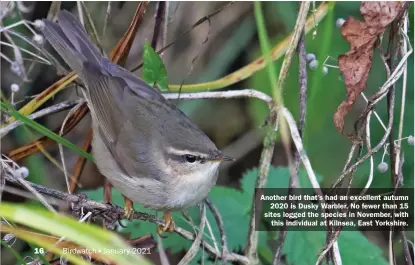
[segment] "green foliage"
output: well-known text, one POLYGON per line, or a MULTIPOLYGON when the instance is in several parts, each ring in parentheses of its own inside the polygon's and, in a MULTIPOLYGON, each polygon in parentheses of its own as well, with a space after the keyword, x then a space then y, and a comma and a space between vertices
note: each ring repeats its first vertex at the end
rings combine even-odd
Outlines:
MULTIPOLYGON (((241 250, 246 244, 250 214, 258 170, 257 168, 245 172, 241 182, 241 189, 222 187, 214 187, 208 196, 222 215, 228 240, 228 248, 233 251, 241 250)), ((283 251, 289 264, 299 265, 304 264, 314 264, 317 256, 325 244, 325 231, 289 231, 283 251)), ((375 245, 368 241, 360 231, 343 231, 339 238, 339 243, 343 264, 387 264, 382 255, 382 251, 375 245)), ((288 188, 290 172, 287 167, 270 167, 266 188, 288 188)), ((273 252, 267 241, 276 239, 277 232, 260 231, 258 249, 261 260, 266 264, 273 263, 273 252)), ((122 232, 127 233, 132 237, 138 237, 152 232, 155 236, 156 225, 151 223, 139 221, 132 221, 122 232)), ((174 253, 188 249, 192 243, 176 234, 168 234, 167 238, 163 239, 163 246, 174 253)), ((207 207, 207 219, 211 226, 214 237, 221 251, 220 234, 213 216, 207 207)), ((173 213, 173 218, 178 226, 190 231, 194 229, 180 213, 173 213)), ((300 185, 304 188, 312 188, 305 169, 300 169, 299 174, 300 185)), ((200 217, 199 210, 195 207, 188 210, 188 214, 192 219, 197 229, 200 217)), ((99 189, 87 193, 91 199, 102 201, 103 190, 99 189)), ((121 194, 113 190, 113 204, 122 205, 123 201, 121 194)), ((213 245, 213 238, 206 228, 204 239, 213 245)), ((135 203, 135 210, 145 212, 150 211, 135 203)), ((191 264, 197 264, 203 254, 199 253, 191 264)), ((321 176, 317 175, 318 182, 324 181, 321 176)))
POLYGON ((270 46, 267 32, 263 15, 260 1, 254 1, 254 11, 256 20, 258 35, 260 43, 261 50, 267 64, 266 68, 268 75, 269 81, 272 87, 272 93, 273 99, 277 101, 278 104, 282 103, 280 100, 281 87, 277 87, 277 76, 275 66, 272 62, 270 53, 271 49, 270 46))
MULTIPOLYGON (((325 243, 326 235, 326 231, 288 231, 286 240, 283 251, 286 255, 287 261, 288 264, 303 265, 313 264, 316 262, 316 258, 320 253, 325 243)), ((366 265, 378 265, 389 264, 382 256, 382 251, 375 245, 368 241, 362 233, 358 231, 343 231, 338 238, 340 252, 343 264, 366 265)))
POLYGON ((164 64, 161 58, 151 46, 147 41, 144 45, 143 64, 142 78, 149 84, 154 87, 156 85, 163 91, 168 91, 167 72, 164 64))
MULTIPOLYGON (((315 170, 326 177, 322 186, 329 186, 338 178, 346 160, 351 146, 350 140, 339 134, 335 128, 333 120, 333 115, 339 105, 346 97, 346 88, 337 68, 330 68, 327 75, 321 74, 321 68, 327 56, 333 57, 325 63, 336 66, 338 56, 345 53, 350 49, 349 44, 342 38, 340 30, 335 25, 337 18, 346 18, 350 16, 361 19, 359 8, 360 2, 336 2, 334 7, 330 6, 326 18, 316 26, 317 35, 307 34, 305 44, 307 53, 314 53, 319 60, 319 67, 313 71, 307 67, 308 94, 307 103, 306 128, 304 132, 304 139, 306 151, 315 170)), ((298 121, 299 109, 298 58, 294 58, 288 74, 284 91, 284 104, 298 121)), ((375 51, 373 62, 364 94, 368 97, 376 93, 386 80, 385 66, 379 56, 379 52, 375 51)), ((413 135, 414 109, 413 100, 415 91, 407 85, 403 137, 413 135)), ((268 114, 267 105, 262 101, 253 99, 249 101, 249 112, 256 126, 261 125, 268 114)), ((270 95, 272 86, 267 77, 267 73, 264 68, 248 80, 248 87, 252 87, 270 95)), ((404 141, 402 143, 405 159, 403 166, 403 175, 408 176, 414 176, 414 149, 404 141)), ((362 187, 367 183, 370 167, 369 160, 358 167, 353 183, 354 187, 362 187)), ((344 122, 347 131, 353 130, 353 123, 359 116, 365 103, 360 96, 358 101, 344 122)), ((395 137, 397 137, 402 90, 402 80, 396 84, 396 98, 394 122, 395 137)), ((372 117, 371 124, 372 147, 377 144, 385 132, 375 117, 372 117)), ((386 188, 391 186, 391 181, 388 172, 381 174, 375 171, 372 187, 381 187, 386 188)), ((388 122, 386 99, 376 105, 376 110, 384 124, 388 122)), ((413 75, 414 67, 412 55, 408 60, 408 84, 413 84, 413 75)), ((273 46, 291 31, 293 27, 288 27, 286 32, 279 30, 279 34, 270 40, 273 46)), ((404 177, 405 187, 414 187, 414 178, 409 177, 404 177)), ((383 149, 374 156, 375 167, 382 161, 383 149)), ((274 15, 282 12, 279 3, 275 3, 274 15)), ((275 62, 276 74, 280 71, 282 59, 275 62)), ((252 54, 252 58, 257 58, 260 54, 259 48, 257 52, 252 54)), ((384 40, 383 50, 386 51, 387 41, 384 40)), ((389 156, 384 160, 388 162, 389 156)))
MULTIPOLYGON (((224 222, 225 229, 228 239, 228 248, 233 251, 237 251, 245 246, 248 232, 248 226, 250 218, 250 211, 255 188, 255 183, 258 173, 258 169, 254 169, 245 173, 241 183, 241 190, 218 186, 213 188, 209 195, 209 198, 220 212, 224 222)), ((152 223, 139 221, 136 220, 129 223, 128 226, 121 231, 130 235, 130 237, 135 238, 151 233, 155 236, 156 225, 152 223)), ((289 172, 288 168, 282 167, 277 168, 271 167, 269 173, 267 188, 279 187, 281 188, 288 187, 289 179, 289 172)), ((163 239, 163 246, 170 249, 173 253, 188 249, 192 242, 174 234, 168 234, 167 238, 163 239)), ((212 232, 220 249, 221 249, 220 238, 220 233, 215 220, 211 212, 207 209, 207 219, 212 228, 212 232)), ((176 211, 173 215, 176 225, 190 231, 194 229, 184 217, 176 211)), ((103 190, 101 188, 96 190, 87 192, 87 194, 92 200, 103 201, 103 190)), ((259 239, 261 243, 259 247, 263 249, 261 253, 267 253, 267 241, 268 233, 261 230, 259 239)), ((198 207, 194 207, 188 210, 188 213, 197 227, 200 219, 198 207)), ((123 198, 119 192, 113 189, 112 202, 118 205, 123 205, 123 198)), ((304 187, 311 187, 308 180, 307 174, 304 170, 300 170, 299 178, 304 187)), ((213 239, 207 229, 205 229, 204 239, 213 245, 213 239)), ((143 212, 152 212, 135 203, 135 210, 143 212)))
POLYGON ((12 246, 8 244, 8 242, 1 240, 0 239, 0 243, 2 247, 2 249, 1 251, 7 252, 7 251, 11 253, 14 257, 18 263, 19 264, 25 264, 26 262, 24 260, 23 255, 22 255, 12 248, 12 246))
MULTIPOLYGON (((241 183, 241 190, 218 186, 213 188, 209 195, 210 200, 214 203, 221 215, 224 221, 225 230, 228 238, 228 248, 235 251, 244 247, 247 237, 250 212, 254 192, 255 180, 259 170, 255 169, 246 173, 241 183)), ((136 221, 136 220, 128 224, 128 226, 121 232, 130 234, 130 237, 137 237, 152 233, 155 237, 156 225, 148 222, 136 221)), ((267 187, 284 187, 288 186, 288 178, 289 174, 287 168, 275 168, 271 167, 269 175, 269 181, 267 187)), ((163 239, 163 246, 170 249, 173 253, 188 249, 192 242, 174 234, 169 234, 167 238, 163 239)), ((207 219, 211 226, 213 234, 220 249, 220 233, 212 214, 207 208, 207 219)), ((193 228, 189 223, 180 213, 176 212, 173 215, 176 225, 193 232, 193 228)), ((103 190, 101 188, 96 190, 87 192, 87 194, 92 200, 103 201, 103 190)), ((197 227, 200 219, 198 207, 194 207, 188 210, 188 213, 197 227)), ((123 205, 123 198, 119 192, 113 189, 113 203, 119 205, 123 205)), ((213 245, 213 240, 209 232, 205 229, 204 239, 213 245)), ((264 247, 266 243, 266 232, 260 232, 260 241, 264 247)), ((135 210, 143 212, 152 212, 135 203, 135 210)))
MULTIPOLYGON (((45 209, 19 204, 1 203, 0 208, 1 216, 11 222, 17 223, 45 233, 51 234, 60 237, 64 237, 69 240, 86 248, 104 251, 110 249, 128 249, 130 248, 119 236, 100 227, 84 223, 79 223, 78 220, 63 215, 53 213, 45 209)), ((148 264, 143 258, 135 255, 132 250, 130 255, 115 253, 108 253, 104 255, 117 263, 122 264, 148 264)), ((37 241, 29 237, 23 238, 30 242, 46 248, 52 248, 56 246, 46 244, 42 241, 37 241)), ((74 255, 69 255, 67 258, 77 264, 87 264, 83 260, 74 255)))
POLYGON ((91 155, 75 145, 66 139, 58 135, 45 127, 23 115, 14 109, 9 103, 5 102, 0 102, 0 110, 5 111, 9 111, 12 116, 19 120, 33 129, 59 143, 73 151, 79 154, 92 161, 93 159, 91 155))

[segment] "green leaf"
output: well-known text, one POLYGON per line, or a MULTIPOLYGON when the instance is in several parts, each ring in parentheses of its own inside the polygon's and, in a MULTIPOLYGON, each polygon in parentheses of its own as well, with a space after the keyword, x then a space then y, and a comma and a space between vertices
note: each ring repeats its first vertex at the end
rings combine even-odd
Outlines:
MULTIPOLYGON (((266 188, 288 188, 289 183, 289 179, 290 173, 288 167, 270 167, 268 176, 267 181, 266 188)), ((252 199, 255 189, 255 184, 258 173, 258 168, 254 168, 246 172, 243 177, 242 182, 242 188, 247 195, 252 199)), ((302 188, 312 188, 311 184, 308 177, 307 172, 303 168, 299 168, 299 180, 302 188)), ((323 179, 322 176, 316 174, 317 179, 320 183, 323 179)))
POLYGON ((24 260, 23 255, 20 254, 22 253, 19 253, 10 245, 7 242, 0 239, 0 243, 2 247, 2 254, 8 251, 9 252, 12 254, 18 263, 19 264, 26 264, 26 262, 24 260))
POLYGON ((102 253, 117 264, 150 264, 142 257, 135 255, 131 248, 119 236, 100 227, 85 223, 79 223, 76 219, 63 215, 50 212, 44 209, 38 209, 21 204, 1 203, 0 208, 1 216, 11 222, 15 222, 40 231, 61 237, 66 237, 66 239, 85 247, 91 249, 104 251, 109 250, 131 249, 130 254, 122 253, 102 253))
POLYGON ((144 45, 143 65, 142 78, 149 84, 154 87, 156 85, 163 91, 168 91, 167 72, 164 63, 160 57, 150 45, 147 41, 144 45))
POLYGON ((17 111, 8 103, 4 102, 0 102, 0 110, 5 111, 9 111, 12 116, 19 120, 33 129, 59 143, 75 152, 83 156, 87 159, 93 161, 92 155, 86 152, 77 146, 66 139, 58 135, 45 127, 23 115, 17 111))
MULTIPOLYGON (((288 231, 283 250, 287 260, 287 264, 306 265, 311 264, 315 264, 317 256, 319 255, 325 243, 326 237, 326 231, 288 231)), ((342 231, 338 239, 340 252, 343 264, 364 265, 384 265, 388 264, 382 254, 382 250, 367 240, 365 236, 359 231, 342 231)))
MULTIPOLYGON (((241 182, 241 190, 225 187, 217 186, 212 189, 209 195, 210 199, 221 214, 228 240, 228 248, 233 251, 237 251, 244 247, 247 238, 249 221, 253 195, 255 190, 255 183, 258 172, 257 167, 245 173, 241 182)), ((287 167, 271 167, 266 188, 284 188, 288 187, 289 179, 289 171, 287 167)), ((152 223, 135 220, 128 223, 127 227, 121 231, 130 234, 130 237, 137 237, 152 233, 155 237, 156 225, 152 223)), ((181 237, 176 234, 168 234, 167 238, 163 239, 163 246, 168 249, 173 253, 188 249, 192 242, 181 237)), ((221 251, 220 237, 220 233, 215 220, 211 212, 207 208, 207 219, 211 226, 212 232, 221 251)), ((181 227, 189 231, 193 231, 193 227, 189 223, 179 212, 174 212, 173 217, 177 226, 181 227)), ((186 211, 191 218, 197 227, 200 219, 199 209, 196 206, 186 211)), ((103 193, 102 188, 97 190, 87 192, 88 197, 94 200, 103 201, 103 193)), ((267 249, 267 235, 274 232, 259 231, 259 246, 267 249)), ((299 178, 301 184, 305 187, 311 187, 306 172, 300 168, 299 178)), ((123 205, 123 199, 120 193, 113 189, 112 196, 112 202, 121 206, 123 205)), ((204 240, 213 245, 213 241, 211 236, 207 229, 205 230, 204 240)), ((138 204, 134 204, 135 210, 143 212, 152 212, 138 204)), ((192 262, 196 263, 201 256, 199 253, 192 262)), ((265 259, 270 254, 262 251, 265 259)), ((317 178, 321 181, 321 176, 317 178)))

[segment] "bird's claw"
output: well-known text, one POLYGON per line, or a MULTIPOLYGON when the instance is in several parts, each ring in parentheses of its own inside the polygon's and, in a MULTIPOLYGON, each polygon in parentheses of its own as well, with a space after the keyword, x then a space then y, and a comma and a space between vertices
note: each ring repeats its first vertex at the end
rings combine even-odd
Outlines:
POLYGON ((121 215, 121 219, 127 219, 131 221, 133 217, 134 213, 134 211, 133 202, 127 198, 125 198, 125 202, 124 200, 125 205, 123 209, 123 214, 121 215))
POLYGON ((169 233, 173 232, 175 228, 175 224, 173 219, 170 213, 166 212, 163 217, 164 223, 164 225, 158 225, 157 230, 157 234, 162 238, 166 238, 166 236, 162 236, 162 233, 169 232, 169 233))

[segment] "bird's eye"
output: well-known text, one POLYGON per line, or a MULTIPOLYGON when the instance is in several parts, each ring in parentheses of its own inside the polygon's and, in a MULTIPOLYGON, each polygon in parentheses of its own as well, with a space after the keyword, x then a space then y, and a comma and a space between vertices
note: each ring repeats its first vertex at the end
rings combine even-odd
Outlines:
POLYGON ((197 159, 197 157, 189 154, 187 154, 183 156, 185 161, 189 163, 194 163, 197 159))

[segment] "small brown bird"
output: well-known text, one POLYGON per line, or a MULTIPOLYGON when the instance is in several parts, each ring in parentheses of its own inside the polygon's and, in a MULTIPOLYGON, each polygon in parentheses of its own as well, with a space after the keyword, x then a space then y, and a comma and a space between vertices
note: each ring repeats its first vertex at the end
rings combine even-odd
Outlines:
MULTIPOLYGON (((81 24, 68 11, 61 11, 58 24, 49 20, 44 20, 45 26, 43 32, 46 38, 68 65, 74 70, 85 85, 83 92, 91 112, 93 129, 93 154, 96 165, 102 174, 109 179, 113 186, 131 200, 152 209, 164 211, 165 226, 159 227, 158 232, 171 231, 174 224, 169 212, 193 206, 202 201, 216 183, 219 164, 225 160, 233 160, 220 152, 215 145, 186 115, 164 98, 161 93, 127 70, 113 63, 103 56, 89 38, 81 24)), ((129 208, 127 216, 132 213, 129 208)))

